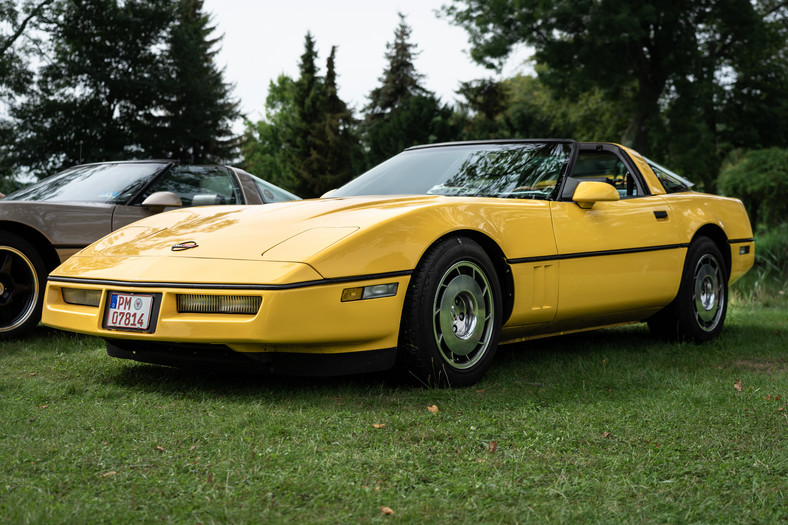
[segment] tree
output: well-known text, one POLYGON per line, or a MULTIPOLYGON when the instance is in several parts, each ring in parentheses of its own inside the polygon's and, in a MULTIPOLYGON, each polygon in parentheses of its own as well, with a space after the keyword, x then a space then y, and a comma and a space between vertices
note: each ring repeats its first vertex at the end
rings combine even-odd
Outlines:
POLYGON ((388 64, 380 80, 381 84, 370 93, 370 102, 365 109, 365 140, 367 151, 367 165, 374 165, 412 145, 450 139, 458 133, 458 127, 453 121, 453 113, 449 107, 442 105, 436 96, 421 85, 423 76, 416 71, 413 61, 418 54, 415 44, 410 42, 411 28, 407 25, 404 14, 399 14, 400 21, 395 33, 394 42, 388 44, 386 57, 388 64))
POLYGON ((114 0, 65 0, 54 9, 49 30, 50 61, 42 67, 30 94, 11 110, 20 134, 17 143, 17 161, 38 173, 47 172, 80 162, 131 158, 144 155, 154 147, 159 135, 156 131, 162 124, 161 111, 164 102, 168 79, 158 50, 165 45, 168 27, 173 18, 172 6, 155 0, 130 0, 121 4, 114 0))
POLYGON ((784 222, 788 214, 788 149, 770 148, 748 151, 721 172, 720 187, 726 194, 740 198, 746 207, 754 229, 759 226, 769 229, 773 228, 784 222))
POLYGON ((455 0, 443 13, 470 33, 473 59, 492 67, 499 67, 514 45, 523 43, 534 47, 536 61, 545 67, 539 77, 559 94, 575 97, 596 88, 609 100, 616 101, 629 117, 629 124, 622 140, 644 152, 652 146, 651 133, 676 124, 687 139, 675 148, 685 146, 694 137, 700 137, 702 144, 690 156, 698 161, 698 151, 704 153, 700 165, 687 165, 712 190, 722 152, 715 147, 720 137, 720 118, 727 95, 736 95, 724 85, 742 81, 748 70, 742 66, 770 56, 776 46, 785 50, 785 39, 777 32, 786 19, 785 2, 738 0, 661 0, 654 2, 635 0, 570 1, 562 0, 547 2, 504 0, 497 2, 478 0, 455 0), (664 108, 673 108, 672 119, 665 123, 664 108), (690 117, 687 108, 694 108, 690 117), (744 54, 748 60, 738 60, 744 54))
POLYGON ((12 87, 20 90, 22 82, 27 78, 27 70, 24 58, 24 53, 20 53, 18 42, 27 35, 27 30, 36 23, 41 16, 55 0, 43 0, 29 1, 21 3, 15 0, 0 0, 0 18, 3 22, 0 26, 0 101, 6 93, 2 90, 12 87))
POLYGON ((295 193, 299 186, 289 153, 291 131, 294 127, 295 110, 294 81, 283 73, 275 81, 270 81, 265 108, 265 118, 255 123, 246 120, 246 129, 241 147, 244 169, 263 177, 270 182, 295 193))
POLYGON ((315 41, 309 31, 305 38, 305 49, 299 65, 300 77, 294 82, 294 105, 296 118, 290 122, 291 145, 289 149, 298 185, 296 191, 299 195, 310 196, 318 196, 320 176, 323 172, 324 156, 326 149, 324 130, 326 99, 324 80, 319 77, 316 62, 318 56, 315 47, 315 41))
POLYGON ((159 152, 151 151, 152 155, 179 159, 189 163, 211 163, 231 160, 236 156, 237 142, 232 131, 232 122, 239 117, 238 104, 231 96, 231 87, 224 80, 222 70, 218 69, 214 61, 221 38, 211 38, 215 28, 210 25, 210 17, 202 12, 203 0, 178 0, 175 21, 169 32, 166 58, 170 69, 167 96, 163 104, 165 115, 159 152))
POLYGON ((354 132, 355 122, 351 111, 338 95, 335 66, 336 50, 334 46, 327 61, 325 78, 319 74, 314 38, 308 32, 305 39, 305 49, 299 64, 299 78, 294 80, 282 74, 276 83, 271 82, 266 102, 266 118, 255 124, 247 123, 247 131, 242 148, 247 169, 265 176, 268 180, 304 197, 319 196, 349 180, 355 172, 360 146, 354 132))
POLYGON ((336 46, 333 46, 326 65, 325 89, 326 93, 325 106, 325 123, 324 127, 325 143, 325 157, 324 174, 321 178, 321 183, 319 188, 320 194, 337 187, 350 180, 357 172, 361 166, 361 146, 355 131, 356 125, 352 110, 338 97, 337 77, 335 68, 336 46))
POLYGON ((40 69, 28 93, 13 104, 10 111, 17 133, 14 155, 17 164, 29 167, 33 174, 43 174, 80 162, 168 156, 178 156, 189 162, 205 162, 228 159, 232 151, 227 140, 230 122, 238 114, 235 105, 229 98, 229 90, 213 63, 215 40, 210 39, 209 19, 202 13, 200 0, 62 0, 53 6, 46 28, 49 37, 45 49, 49 59, 40 69))

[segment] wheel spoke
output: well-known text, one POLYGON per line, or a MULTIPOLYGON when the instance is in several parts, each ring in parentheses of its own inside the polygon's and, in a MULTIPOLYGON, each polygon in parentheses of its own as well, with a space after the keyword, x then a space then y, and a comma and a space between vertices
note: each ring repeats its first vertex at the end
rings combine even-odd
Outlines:
POLYGON ((434 301, 434 332, 439 351, 448 364, 459 369, 469 368, 479 361, 486 353, 490 345, 494 316, 489 283, 483 271, 475 264, 468 262, 459 262, 446 271, 439 284, 434 301))
POLYGON ((0 261, 0 274, 9 275, 11 271, 13 258, 11 253, 4 252, 2 258, 0 261))

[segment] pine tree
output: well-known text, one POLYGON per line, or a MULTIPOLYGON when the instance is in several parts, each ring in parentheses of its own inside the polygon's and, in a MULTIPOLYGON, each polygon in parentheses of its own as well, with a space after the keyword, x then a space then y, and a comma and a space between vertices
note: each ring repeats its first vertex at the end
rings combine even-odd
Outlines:
POLYGON ((333 48, 327 60, 325 78, 319 74, 314 37, 308 32, 305 39, 305 49, 299 64, 299 77, 295 80, 283 75, 275 82, 271 82, 266 103, 266 119, 255 124, 247 122, 247 130, 242 148, 245 160, 245 168, 266 177, 273 182, 303 197, 319 196, 349 180, 356 171, 354 167, 361 164, 360 144, 355 135, 355 122, 352 112, 338 95, 335 66, 336 48, 333 48))
POLYGON ((399 13, 400 22, 395 32, 394 42, 387 44, 387 52, 385 56, 388 62, 388 66, 383 75, 379 80, 382 84, 370 93, 370 103, 367 108, 368 114, 374 118, 388 113, 395 110, 407 97, 432 94, 421 85, 424 76, 416 71, 413 62, 418 55, 417 46, 409 41, 412 31, 406 22, 405 14, 399 13))
POLYGON ((169 34, 167 56, 171 76, 168 86, 168 97, 164 104, 165 114, 161 156, 175 158, 190 163, 206 163, 226 161, 236 158, 237 140, 233 137, 232 122, 240 116, 237 102, 230 96, 231 87, 224 81, 222 70, 218 69, 214 61, 221 38, 212 38, 215 28, 210 25, 210 17, 202 12, 203 0, 178 0, 176 20, 169 34))
POLYGON ((387 45, 387 68, 380 79, 381 85, 370 93, 370 102, 366 109, 364 131, 367 154, 366 162, 367 166, 376 164, 400 152, 405 148, 416 144, 450 140, 459 134, 458 126, 453 122, 453 112, 449 107, 442 105, 435 95, 423 87, 421 83, 423 76, 416 71, 413 61, 417 54, 416 45, 410 42, 411 28, 407 25, 404 14, 399 14, 400 21, 395 34, 394 42, 387 45))
POLYGON ((333 46, 327 61, 325 83, 326 98, 325 105, 325 165, 324 174, 317 189, 320 194, 337 187, 353 178, 355 165, 360 163, 360 143, 354 132, 355 122, 352 112, 343 101, 339 98, 335 70, 336 46, 333 46))

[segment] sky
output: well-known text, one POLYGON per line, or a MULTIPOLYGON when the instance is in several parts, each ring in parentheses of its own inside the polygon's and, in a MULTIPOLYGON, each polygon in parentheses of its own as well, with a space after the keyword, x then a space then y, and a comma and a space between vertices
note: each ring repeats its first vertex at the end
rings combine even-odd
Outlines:
POLYGON ((508 60, 500 74, 476 64, 470 58, 468 36, 465 30, 438 16, 435 12, 449 0, 204 0, 204 11, 211 14, 216 36, 224 34, 216 60, 218 67, 224 68, 226 81, 234 85, 234 96, 240 100, 242 112, 253 121, 263 118, 265 101, 269 83, 283 73, 293 78, 298 77, 298 64, 304 51, 304 42, 307 31, 311 32, 316 42, 320 72, 325 74, 325 62, 333 45, 338 46, 335 63, 340 98, 359 112, 368 102, 368 95, 377 86, 386 66, 387 43, 392 43, 399 22, 398 13, 403 13, 411 30, 411 41, 420 53, 414 61, 416 70, 425 76, 424 87, 433 92, 445 103, 453 103, 458 97, 455 93, 461 82, 484 78, 499 78, 530 71, 525 50, 519 50, 508 60))

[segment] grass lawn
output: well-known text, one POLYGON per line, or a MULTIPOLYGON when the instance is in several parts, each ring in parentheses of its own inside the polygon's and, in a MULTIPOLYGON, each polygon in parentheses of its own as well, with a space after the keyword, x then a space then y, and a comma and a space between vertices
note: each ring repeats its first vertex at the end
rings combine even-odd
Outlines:
POLYGON ((200 374, 107 358, 101 340, 39 328, 31 338, 0 344, 0 521, 7 523, 282 523, 305 522, 342 523, 523 523, 527 522, 786 523, 788 512, 788 304, 767 307, 733 306, 721 338, 703 346, 659 343, 640 325, 501 347, 496 362, 481 383, 470 389, 427 390, 392 384, 375 375, 316 380, 200 374))

